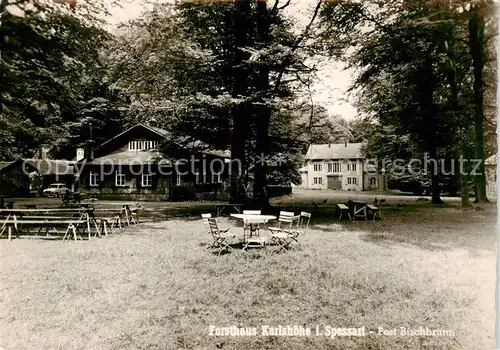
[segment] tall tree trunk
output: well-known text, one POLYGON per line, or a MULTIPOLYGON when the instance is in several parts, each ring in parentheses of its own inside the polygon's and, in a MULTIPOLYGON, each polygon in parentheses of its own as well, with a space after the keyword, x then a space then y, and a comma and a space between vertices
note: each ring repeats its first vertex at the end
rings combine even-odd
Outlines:
POLYGON ((433 63, 428 54, 426 61, 417 74, 416 78, 417 82, 419 98, 419 102, 425 118, 421 121, 422 135, 425 145, 429 152, 431 163, 431 191, 432 203, 438 204, 443 203, 440 197, 439 179, 440 179, 437 159, 438 153, 438 112, 437 107, 434 101, 434 93, 436 85, 436 78, 433 69, 433 63))
POLYGON ((487 202, 486 189, 486 179, 484 162, 485 158, 484 133, 484 89, 483 74, 485 57, 484 38, 485 23, 483 15, 481 11, 480 5, 475 5, 471 8, 469 20, 469 47, 473 65, 474 79, 473 85, 474 95, 474 115, 475 137, 475 157, 480 163, 478 170, 479 174, 475 176, 477 191, 476 202, 487 202))
MULTIPOLYGON (((270 86, 269 81, 269 67, 263 63, 257 72, 256 88, 258 96, 257 101, 259 105, 256 109, 257 113, 255 113, 256 121, 256 158, 254 170, 253 199, 255 204, 262 208, 269 207, 269 201, 266 188, 267 182, 267 168, 269 145, 269 129, 271 113, 270 107, 264 102, 263 97, 268 96, 270 86)), ((270 17, 266 2, 259 1, 256 5, 257 41, 260 50, 266 48, 270 43, 269 31, 270 29, 270 17)))
MULTIPOLYGON (((465 156, 466 152, 466 144, 464 132, 464 128, 466 126, 463 120, 463 113, 461 113, 458 102, 458 88, 456 67, 457 63, 455 57, 455 39, 456 31, 454 27, 450 30, 450 41, 447 49, 450 62, 449 76, 448 76, 450 87, 452 113, 454 122, 458 120, 458 133, 459 155, 465 156)), ((459 177, 461 200, 461 207, 465 209, 470 207, 468 184, 468 176, 462 172, 462 167, 460 166, 458 170, 459 172, 459 177)), ((455 166, 455 171, 457 170, 455 166)))
MULTIPOLYGON (((231 201, 235 203, 243 203, 246 199, 246 193, 244 183, 244 171, 246 167, 246 159, 245 146, 248 135, 247 131, 249 127, 249 109, 247 103, 240 103, 232 107, 231 114, 233 123, 233 127, 231 139, 231 189, 230 193, 231 201)), ((250 0, 235 1, 234 32, 235 37, 234 48, 235 51, 232 65, 234 81, 232 96, 236 98, 245 97, 248 90, 249 78, 248 71, 243 62, 248 58, 248 53, 242 49, 248 45, 250 32, 251 14, 250 0)))

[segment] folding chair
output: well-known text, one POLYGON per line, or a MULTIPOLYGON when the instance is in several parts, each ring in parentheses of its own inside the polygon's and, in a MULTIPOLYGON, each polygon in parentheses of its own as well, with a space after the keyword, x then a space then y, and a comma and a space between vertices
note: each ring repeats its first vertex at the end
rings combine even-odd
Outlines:
POLYGON ((271 234, 271 240, 279 246, 280 250, 282 249, 286 251, 287 249, 286 247, 290 244, 289 240, 290 232, 292 229, 294 220, 299 219, 300 221, 300 216, 295 216, 293 212, 281 211, 278 218, 278 223, 277 227, 267 227, 271 234))
POLYGON ((282 246, 285 250, 289 250, 289 247, 296 249, 294 245, 290 244, 294 242, 300 244, 298 240, 299 235, 304 235, 308 228, 311 218, 311 214, 307 212, 301 212, 299 216, 299 220, 295 229, 287 230, 282 231, 288 234, 288 236, 285 236, 282 240, 282 246))
POLYGON ((229 250, 230 247, 227 241, 228 238, 233 238, 236 236, 228 233, 229 228, 225 229, 220 229, 215 218, 212 218, 211 214, 202 214, 202 218, 205 225, 209 234, 211 235, 213 240, 211 245, 208 246, 208 248, 220 248, 218 255, 220 255, 223 250, 229 250))
MULTIPOLYGON (((252 235, 259 236, 260 226, 260 224, 255 224, 249 223, 246 221, 244 221, 243 232, 244 230, 244 236, 243 238, 245 242, 245 239, 247 231, 250 231, 249 236, 251 237, 252 235)), ((261 215, 261 210, 243 210, 242 214, 247 215, 261 215)))

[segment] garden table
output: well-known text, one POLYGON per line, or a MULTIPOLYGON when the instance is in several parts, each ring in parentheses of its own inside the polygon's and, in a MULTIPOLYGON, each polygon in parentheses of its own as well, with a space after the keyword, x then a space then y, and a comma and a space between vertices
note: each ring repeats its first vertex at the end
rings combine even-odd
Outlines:
POLYGON ((259 225, 267 223, 270 220, 275 220, 277 216, 269 215, 264 215, 242 214, 231 214, 231 218, 232 217, 242 220, 244 224, 250 226, 250 234, 247 240, 245 242, 245 233, 244 236, 244 244, 243 250, 247 249, 250 245, 250 244, 259 246, 264 247, 265 239, 260 237, 258 237, 259 225))

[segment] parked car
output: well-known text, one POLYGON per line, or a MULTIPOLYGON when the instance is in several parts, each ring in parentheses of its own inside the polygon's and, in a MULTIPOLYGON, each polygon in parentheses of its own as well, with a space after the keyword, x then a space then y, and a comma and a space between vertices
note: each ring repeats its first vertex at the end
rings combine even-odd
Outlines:
POLYGON ((43 191, 43 195, 47 197, 62 197, 69 190, 64 183, 55 183, 50 185, 45 189, 43 191))

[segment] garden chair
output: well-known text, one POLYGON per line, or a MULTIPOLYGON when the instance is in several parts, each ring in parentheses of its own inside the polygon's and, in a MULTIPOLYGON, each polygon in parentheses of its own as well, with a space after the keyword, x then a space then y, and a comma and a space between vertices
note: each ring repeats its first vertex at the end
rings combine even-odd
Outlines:
MULTIPOLYGON (((258 237, 259 236, 260 224, 252 224, 247 221, 244 221, 243 232, 244 230, 244 236, 243 238, 245 242, 245 240, 246 235, 247 231, 251 231, 249 233, 250 238, 253 234, 254 235, 258 237)), ((246 215, 261 215, 261 210, 243 210, 243 214, 246 215)))
POLYGON ((291 230, 293 225, 294 220, 298 219, 299 217, 300 216, 295 216, 293 212, 284 211, 280 211, 280 213, 278 219, 278 225, 275 227, 268 227, 268 229, 271 233, 275 233, 279 232, 283 230, 291 230))
MULTIPOLYGON (((285 247, 288 251, 288 248, 292 242, 299 244, 298 240, 298 236, 300 235, 304 235, 308 228, 310 222, 311 216, 311 214, 307 212, 301 212, 299 218, 296 228, 288 231, 289 235, 285 240, 286 245, 285 246, 285 247)), ((296 247, 292 246, 291 247, 295 249, 295 248, 296 247)))
POLYGON ((202 218, 206 228, 208 232, 212 237, 213 240, 211 245, 208 246, 208 248, 220 248, 218 255, 220 255, 223 250, 229 250, 230 246, 227 240, 236 236, 228 233, 229 228, 225 229, 219 229, 217 222, 214 217, 213 219, 211 214, 202 214, 202 218))
POLYGON ((275 243, 282 249, 286 251, 286 248, 289 244, 288 240, 290 235, 290 232, 293 228, 293 224, 296 219, 300 219, 300 216, 295 216, 293 212, 281 211, 278 218, 278 225, 275 227, 267 227, 271 234, 271 240, 275 243))

